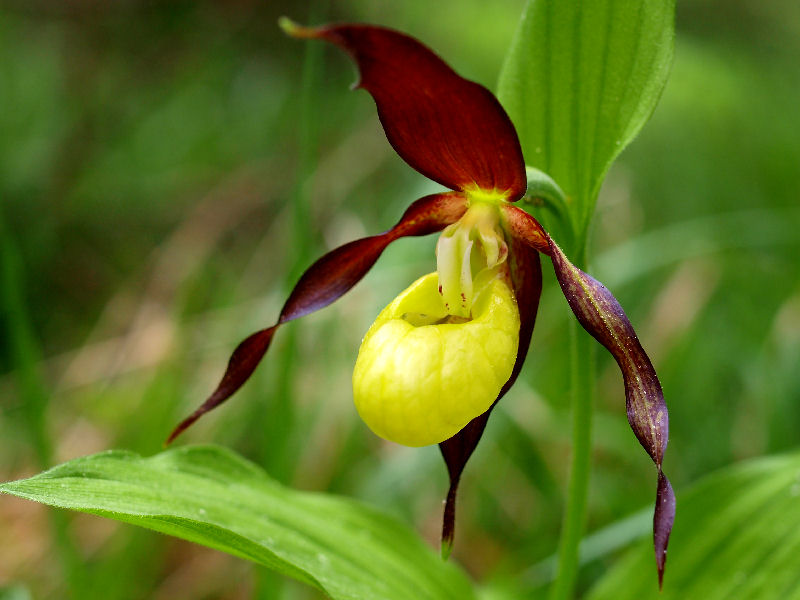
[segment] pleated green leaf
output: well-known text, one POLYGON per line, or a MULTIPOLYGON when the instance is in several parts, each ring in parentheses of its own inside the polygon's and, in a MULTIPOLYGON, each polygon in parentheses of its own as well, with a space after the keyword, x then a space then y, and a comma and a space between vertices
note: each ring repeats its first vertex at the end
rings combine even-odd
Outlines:
POLYGON ((549 174, 567 195, 573 226, 580 240, 589 223, 603 178, 611 163, 636 135, 652 113, 665 84, 672 58, 674 30, 674 0, 529 0, 500 76, 498 96, 514 122, 521 140, 526 163, 549 174))
POLYGON ((467 599, 475 597, 469 580, 455 565, 443 562, 415 533, 401 523, 354 500, 319 493, 299 492, 285 487, 272 480, 260 468, 228 450, 210 445, 176 448, 146 459, 125 451, 112 451, 76 459, 26 480, 0 484, 0 491, 54 506, 108 517, 192 541, 260 564, 318 588, 337 600, 418 599, 467 599))
POLYGON ((644 540, 609 572, 588 596, 590 600, 683 600, 687 599, 720 600, 742 599, 783 600, 800 598, 800 568, 797 563, 800 552, 800 452, 788 455, 758 459, 727 469, 708 477, 690 489, 678 494, 680 517, 676 522, 671 539, 663 592, 659 593, 655 584, 651 540, 644 540))

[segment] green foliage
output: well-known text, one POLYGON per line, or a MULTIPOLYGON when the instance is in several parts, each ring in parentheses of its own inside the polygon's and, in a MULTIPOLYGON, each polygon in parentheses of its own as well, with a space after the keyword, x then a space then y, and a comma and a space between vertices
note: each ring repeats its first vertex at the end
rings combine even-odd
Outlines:
POLYGON ((649 540, 640 544, 601 580, 589 596, 589 600, 645 600, 650 598, 662 600, 697 598, 720 600, 732 598, 756 598, 760 600, 780 600, 800 597, 800 581, 797 575, 797 555, 800 548, 800 453, 795 453, 750 461, 714 474, 681 494, 679 502, 680 514, 672 536, 663 594, 654 589, 652 567, 653 558, 649 540))
POLYGON ((4 587, 0 588, 0 600, 31 600, 31 596, 28 590, 21 586, 13 586, 9 587, 4 587))
MULTIPOLYGON (((571 249, 579 259, 584 251, 583 245, 602 181, 612 162, 633 139, 650 116, 665 85, 672 58, 674 30, 674 3, 670 0, 655 2, 644 0, 600 0, 587 3, 574 0, 530 0, 502 70, 499 83, 499 97, 517 127, 527 163, 551 175, 568 197, 573 228, 577 231, 578 247, 571 249)), ((555 223, 544 223, 558 233, 564 232, 564 224, 556 230, 555 223)))
POLYGON ((25 480, 0 485, 0 491, 54 506, 104 516, 196 542, 258 563, 323 590, 336 600, 421 599, 463 600, 473 597, 468 579, 453 565, 442 561, 409 530, 399 522, 357 502, 328 495, 292 491, 269 478, 260 468, 222 447, 198 446, 170 450, 149 458, 122 451, 112 451, 76 459, 25 480))

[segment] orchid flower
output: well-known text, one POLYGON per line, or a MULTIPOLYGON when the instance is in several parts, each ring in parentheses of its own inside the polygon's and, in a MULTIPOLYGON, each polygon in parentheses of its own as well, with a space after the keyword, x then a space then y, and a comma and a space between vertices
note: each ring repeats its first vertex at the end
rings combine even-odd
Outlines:
POLYGON ((353 375, 354 400, 360 415, 372 430, 384 438, 410 446, 439 444, 451 481, 443 511, 442 550, 448 553, 454 537, 455 501, 460 477, 483 432, 493 407, 514 383, 527 356, 542 287, 540 254, 550 258, 563 294, 580 324, 613 355, 623 374, 628 420, 636 436, 657 467, 658 477, 653 537, 660 582, 675 510, 675 497, 661 465, 668 438, 668 417, 661 386, 651 363, 619 303, 603 285, 573 265, 535 218, 513 204, 526 194, 526 168, 517 134, 504 109, 488 89, 462 78, 428 48, 407 35, 386 28, 348 24, 306 28, 284 19, 280 25, 293 37, 325 40, 345 50, 357 65, 361 77, 356 86, 372 94, 387 139, 402 159, 418 172, 452 190, 417 199, 389 231, 345 244, 320 258, 301 277, 283 307, 276 323, 249 336, 233 352, 221 381, 209 398, 171 433, 170 441, 210 410, 224 402, 244 384, 264 356, 279 326, 329 305, 351 289, 373 266, 385 248, 399 238, 442 232, 437 245, 437 271, 416 281, 382 312, 364 338, 353 375))

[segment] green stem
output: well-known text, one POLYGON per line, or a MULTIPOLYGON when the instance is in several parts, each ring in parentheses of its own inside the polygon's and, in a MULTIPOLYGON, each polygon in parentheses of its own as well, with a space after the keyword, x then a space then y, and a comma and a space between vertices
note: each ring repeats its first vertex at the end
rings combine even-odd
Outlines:
POLYGON ((567 503, 559 546, 558 570, 554 584, 550 591, 550 600, 566 600, 573 597, 579 564, 579 546, 584 533, 586 522, 588 490, 591 471, 591 448, 593 404, 594 369, 594 340, 573 320, 571 330, 571 397, 573 421, 572 434, 573 440, 571 470, 567 503))
MULTIPOLYGON (((298 105, 299 152, 296 182, 291 199, 291 229, 289 273, 287 279, 288 286, 293 286, 311 261, 311 254, 314 247, 313 238, 309 229, 311 222, 311 194, 317 162, 320 116, 319 94, 324 46, 320 44, 308 43, 305 48, 298 105)), ((293 424, 296 418, 293 402, 293 388, 297 350, 297 322, 284 327, 283 351, 278 360, 277 379, 274 383, 274 399, 265 422, 262 455, 264 466, 272 476, 282 482, 287 483, 291 480, 294 468, 296 449, 292 447, 293 424)), ((308 18, 311 23, 317 23, 323 20, 328 11, 328 0, 319 0, 312 4, 308 18)))
MULTIPOLYGON (((300 141, 296 184, 292 195, 291 242, 291 263, 287 282, 290 286, 295 284, 304 270, 308 268, 313 247, 313 239, 309 230, 311 222, 311 194, 317 161, 321 106, 319 104, 319 94, 324 46, 320 44, 306 44, 301 80, 301 87, 299 99, 299 137, 300 141)), ((295 467, 297 454, 293 444, 292 434, 296 417, 293 405, 293 384, 297 354, 297 322, 285 327, 285 346, 280 358, 273 402, 265 422, 263 444, 261 449, 262 461, 270 474, 281 482, 290 482, 295 467)), ((258 572, 254 597, 261 599, 283 597, 284 579, 261 567, 258 572)), ((328 12, 328 0, 319 0, 311 4, 309 23, 316 24, 322 21, 328 12)))
MULTIPOLYGON (((0 330, 7 332, 5 340, 14 373, 14 379, 19 395, 24 428, 41 469, 50 468, 53 462, 53 449, 47 421, 47 409, 49 401, 49 392, 39 370, 40 356, 39 347, 33 331, 25 300, 25 282, 22 259, 9 228, 5 226, 3 215, 0 210, 0 330)), ((87 573, 79 553, 69 533, 67 515, 59 511, 51 510, 48 514, 53 542, 67 586, 66 595, 75 599, 84 597, 87 573)))

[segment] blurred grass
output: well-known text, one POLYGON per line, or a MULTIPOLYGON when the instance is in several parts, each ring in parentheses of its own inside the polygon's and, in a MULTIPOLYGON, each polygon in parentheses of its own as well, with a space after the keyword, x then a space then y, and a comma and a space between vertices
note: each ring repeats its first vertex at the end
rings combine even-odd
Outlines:
MULTIPOLYGON (((3 327, 0 351, 0 479, 34 474, 43 460, 55 462, 114 446, 154 454, 171 427, 212 389, 234 345, 247 334, 273 321, 298 269, 327 248, 390 226, 410 201, 431 190, 430 184, 402 163, 383 138, 368 95, 346 91, 356 76, 344 56, 325 50, 311 97, 319 132, 306 139, 302 75, 307 46, 282 36, 275 24, 280 14, 307 21, 312 4, 236 2, 104 3, 87 0, 78 3, 0 2, 0 203, 19 256, 24 312, 13 315, 13 327, 28 327, 38 352, 21 363, 12 327, 3 327), (39 397, 44 426, 29 427, 39 397), (17 384, 34 372, 34 396, 17 384)), ((622 301, 660 373, 671 411, 671 438, 666 467, 678 489, 726 463, 798 446, 800 424, 800 267, 798 259, 800 133, 797 7, 788 0, 761 5, 740 1, 688 0, 679 4, 676 58, 672 78, 654 118, 610 175, 599 201, 592 255, 596 270, 622 301)), ((381 443, 358 421, 351 404, 350 373, 361 336, 379 310, 412 279, 434 268, 432 240, 402 240, 388 250, 375 270, 342 301, 277 336, 269 360, 235 399, 186 434, 186 440, 221 442, 267 465, 284 455, 283 478, 298 488, 336 491, 368 500, 409 520, 434 544, 446 475, 436 448, 410 449, 381 443), (274 410, 289 407, 291 427, 274 410)), ((558 533, 569 453, 566 377, 568 311, 549 274, 527 370, 494 416, 462 483, 456 556, 478 578, 515 597, 539 597, 558 533)), ((295 584, 264 582, 249 564, 183 543, 88 517, 62 516, 86 571, 82 598, 228 598, 316 596, 295 584)), ((331 20, 366 20, 404 29, 432 46, 465 75, 492 87, 523 0, 441 2, 376 3, 330 2, 331 20)), ((610 360, 600 356, 589 531, 616 523, 652 502, 652 469, 625 422, 620 379, 610 360)), ((4 497, 0 505, 0 589, 29 590, 35 598, 62 598, 69 590, 43 509, 4 497)), ((607 567, 632 534, 622 525, 606 536, 582 571, 583 590, 607 567)))

